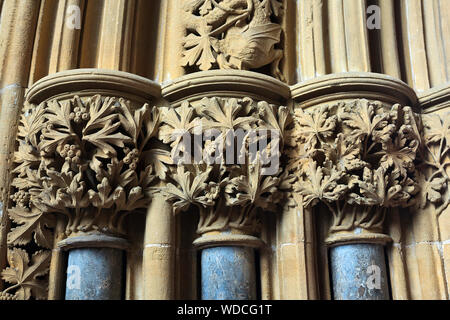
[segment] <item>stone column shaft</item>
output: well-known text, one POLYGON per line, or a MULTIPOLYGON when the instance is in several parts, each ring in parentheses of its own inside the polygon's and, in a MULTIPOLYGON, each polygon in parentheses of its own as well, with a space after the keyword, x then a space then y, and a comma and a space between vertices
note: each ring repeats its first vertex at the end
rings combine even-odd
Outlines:
POLYGON ((252 300, 256 299, 256 276, 255 253, 253 248, 233 246, 227 246, 223 247, 204 248, 201 253, 201 298, 204 300, 252 300))

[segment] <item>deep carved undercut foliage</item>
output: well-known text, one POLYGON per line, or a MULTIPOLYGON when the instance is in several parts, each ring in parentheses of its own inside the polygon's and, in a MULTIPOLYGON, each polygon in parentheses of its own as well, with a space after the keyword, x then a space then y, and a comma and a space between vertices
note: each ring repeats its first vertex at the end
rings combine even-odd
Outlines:
POLYGON ((420 196, 418 198, 418 207, 423 209, 430 204, 434 206, 434 211, 438 217, 448 206, 450 202, 450 112, 441 116, 434 114, 427 114, 422 116, 423 126, 423 134, 421 168, 420 173, 418 176, 420 182, 421 188, 420 196))
POLYGON ((202 140, 197 149, 203 153, 199 162, 194 162, 195 147, 188 155, 193 162, 180 165, 171 173, 171 180, 163 191, 173 203, 175 213, 187 211, 196 207, 200 216, 197 232, 201 234, 212 231, 221 231, 234 229, 251 234, 257 233, 260 225, 259 210, 274 211, 283 194, 278 189, 280 182, 279 174, 282 170, 277 170, 275 175, 264 175, 267 165, 260 161, 262 156, 268 156, 271 149, 279 151, 284 142, 284 132, 290 120, 287 108, 273 105, 263 101, 257 102, 249 98, 213 98, 203 98, 198 105, 194 106, 187 102, 182 103, 180 107, 165 110, 162 118, 163 122, 160 133, 166 143, 171 143, 173 154, 187 151, 182 141, 175 133, 185 130, 192 141, 199 132, 195 131, 201 126, 201 134, 214 129, 216 133, 215 138, 202 140), (264 138, 268 144, 252 158, 249 151, 249 144, 258 144, 264 138), (226 163, 230 145, 236 153, 231 157, 232 163, 226 163), (229 137, 240 130, 243 134, 242 145, 237 144, 238 135, 229 137), (273 130, 279 133, 277 140, 269 134, 261 129, 273 130), (263 134, 251 135, 255 131, 263 134), (205 162, 205 158, 213 160, 205 162), (220 153, 222 158, 216 158, 220 153), (242 151, 239 158, 238 151, 242 151))
POLYGON ((415 165, 416 155, 420 142, 418 116, 413 113, 410 107, 401 107, 398 103, 389 109, 380 103, 363 99, 349 102, 317 107, 310 110, 296 110, 295 119, 295 126, 290 133, 290 162, 286 169, 298 177, 293 190, 303 196, 303 205, 314 206, 320 201, 328 207, 334 218, 330 231, 334 232, 351 230, 358 227, 374 232, 381 232, 386 208, 411 206, 419 189, 415 165))
POLYGON ((18 133, 18 148, 15 154, 10 207, 7 212, 14 225, 8 234, 9 256, 9 267, 2 272, 3 279, 13 285, 4 291, 5 297, 9 297, 11 290, 15 291, 14 297, 23 299, 43 297, 44 288, 36 278, 44 276, 47 271, 49 251, 53 246, 53 229, 56 214, 66 217, 65 235, 94 231, 116 235, 124 234, 123 221, 128 214, 147 207, 158 179, 164 179, 170 163, 170 153, 155 146, 161 115, 156 107, 150 108, 146 103, 141 109, 132 109, 130 102, 121 98, 97 96, 77 97, 72 99, 52 100, 36 106, 30 105, 21 117, 18 133), (34 254, 30 265, 27 251, 17 247, 31 244, 44 249, 34 254))

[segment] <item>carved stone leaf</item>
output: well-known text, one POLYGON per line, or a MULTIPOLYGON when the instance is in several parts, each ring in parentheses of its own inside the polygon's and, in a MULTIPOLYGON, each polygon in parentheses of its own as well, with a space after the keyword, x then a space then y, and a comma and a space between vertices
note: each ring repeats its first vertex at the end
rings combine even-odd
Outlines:
POLYGON ((217 52, 219 51, 218 44, 218 40, 210 36, 211 27, 206 25, 206 21, 204 21, 202 27, 198 29, 198 35, 191 33, 183 39, 183 45, 186 50, 183 51, 183 57, 181 61, 182 66, 192 66, 196 63, 202 71, 211 69, 212 64, 216 62, 216 59, 213 53, 212 49, 217 52))
POLYGON ((143 128, 146 129, 141 131, 144 136, 144 138, 141 144, 144 149, 147 144, 150 138, 155 137, 158 135, 158 131, 160 126, 161 118, 161 113, 159 109, 155 106, 154 106, 148 111, 150 112, 146 113, 142 116, 143 120, 143 128))
POLYGON ((370 206, 383 204, 385 200, 387 184, 384 169, 380 167, 374 172, 365 166, 363 176, 363 181, 358 181, 359 190, 361 195, 354 193, 350 193, 348 202, 351 204, 368 205, 370 206))
POLYGON ((50 261, 50 251, 39 251, 32 255, 31 264, 30 263, 28 254, 25 250, 16 248, 8 250, 8 262, 10 266, 2 271, 2 279, 14 285, 5 291, 16 288, 16 295, 19 300, 28 300, 32 296, 38 299, 46 299, 46 284, 37 278, 45 275, 48 273, 50 261))
POLYGON ((71 181, 69 186, 66 190, 67 195, 69 195, 71 199, 71 207, 87 207, 88 205, 88 197, 86 193, 86 185, 84 181, 82 181, 82 173, 80 172, 75 175, 71 181))
POLYGON ((12 171, 12 173, 17 173, 21 176, 24 176, 29 169, 38 166, 40 163, 40 158, 38 153, 36 149, 35 149, 29 144, 24 143, 21 141, 18 148, 17 152, 15 152, 14 156, 13 161, 18 164, 12 171))
POLYGON ((252 124, 258 121, 257 117, 247 116, 241 116, 239 115, 244 108, 243 104, 251 103, 251 100, 243 101, 239 101, 235 98, 223 99, 212 97, 214 98, 202 98, 202 114, 206 115, 206 119, 203 123, 204 129, 218 129, 223 131, 236 129, 240 128, 246 130, 250 129, 252 124))
POLYGON ((429 200, 432 203, 439 203, 442 199, 445 192, 444 191, 447 187, 447 179, 443 177, 435 177, 430 180, 426 178, 423 174, 419 174, 418 180, 418 184, 420 185, 418 204, 419 208, 424 208, 429 200))
POLYGON ((29 141, 30 141, 31 145, 36 148, 38 145, 37 136, 38 132, 42 129, 43 123, 45 118, 43 116, 45 112, 45 103, 42 103, 35 108, 36 109, 29 110, 21 115, 20 122, 17 135, 18 137, 22 137, 29 141))
POLYGON ((73 172, 59 172, 48 169, 47 174, 50 178, 49 182, 45 182, 49 187, 45 188, 43 194, 47 194, 43 199, 51 200, 43 203, 46 203, 49 207, 58 208, 67 207, 74 208, 87 207, 89 203, 86 194, 86 190, 85 183, 82 179, 82 171, 74 175, 73 172))
POLYGON ((137 187, 132 188, 129 193, 126 205, 128 211, 130 211, 141 208, 145 208, 145 207, 148 203, 149 199, 145 197, 145 196, 141 187, 137 185, 137 187))
POLYGON ((108 180, 105 176, 101 182, 101 183, 97 185, 97 192, 93 190, 88 190, 89 199, 91 203, 94 207, 101 208, 110 208, 113 204, 113 196, 111 193, 112 189, 108 180))
MULTIPOLYGON (((108 121, 112 121, 111 122, 117 118, 117 113, 114 112, 116 108, 115 106, 117 101, 115 97, 107 97, 103 100, 100 95, 96 95, 88 99, 87 105, 89 112, 89 120, 86 124, 83 130, 83 135, 91 131, 99 128, 103 128, 108 121)), ((73 101, 77 104, 82 105, 81 100, 76 96, 73 101)))
POLYGON ((303 111, 300 107, 294 112, 297 116, 296 119, 299 127, 296 133, 302 138, 305 143, 305 149, 309 150, 315 147, 319 141, 332 135, 335 129, 337 117, 333 115, 331 117, 329 114, 331 109, 327 106, 322 106, 312 111, 303 111))
POLYGON ((192 120, 194 113, 194 108, 190 105, 188 101, 184 101, 179 108, 171 108, 165 109, 162 119, 163 124, 159 130, 158 137, 165 143, 171 143, 172 148, 177 145, 181 138, 180 134, 191 131, 195 124, 192 120))
MULTIPOLYGON (((388 124, 389 113, 376 114, 376 105, 365 99, 361 99, 356 101, 353 105, 349 105, 345 107, 345 111, 338 115, 344 124, 353 129, 351 135, 356 139, 360 138, 362 140, 371 135, 374 134, 375 130, 385 130, 388 124)), ((390 133, 393 128, 390 126, 388 130, 382 134, 378 134, 379 138, 383 138, 387 134, 390 138, 390 133)))
POLYGON ((231 179, 225 188, 225 197, 227 201, 227 205, 232 206, 238 205, 242 206, 251 205, 267 210, 275 210, 275 205, 279 199, 278 199, 273 196, 277 193, 277 187, 279 183, 279 178, 271 176, 263 176, 261 173, 262 168, 258 157, 256 160, 256 164, 252 164, 246 165, 247 169, 245 174, 231 179))
POLYGON ((207 181, 209 177, 212 167, 208 167, 205 171, 196 172, 186 171, 184 166, 177 166, 177 172, 173 175, 173 179, 176 184, 170 183, 163 189, 163 193, 167 195, 169 201, 173 201, 173 205, 176 213, 186 211, 190 204, 205 206, 210 206, 214 205, 214 201, 204 193, 208 186, 207 181))
POLYGON ((158 148, 154 148, 143 153, 143 157, 145 158, 146 162, 151 164, 154 168, 156 176, 162 180, 166 180, 166 175, 168 171, 167 165, 173 165, 173 161, 170 152, 158 148))
POLYGON ((69 139, 76 136, 72 129, 72 126, 70 120, 71 107, 69 101, 65 101, 60 104, 57 100, 53 100, 49 102, 48 101, 45 116, 48 121, 47 126, 50 129, 42 131, 44 138, 39 144, 39 148, 47 153, 53 152, 58 145, 62 144, 69 139))
POLYGON ((346 139, 344 134, 340 133, 337 137, 333 145, 329 144, 324 144, 324 149, 326 157, 336 166, 338 170, 343 171, 349 171, 361 169, 368 164, 360 159, 360 155, 362 147, 360 140, 354 140, 346 139))
POLYGON ((130 136, 136 146, 139 142, 143 149, 147 144, 150 138, 154 137, 157 133, 157 129, 159 125, 160 119, 160 114, 159 109, 155 107, 151 108, 146 104, 141 108, 137 110, 132 113, 128 104, 123 99, 119 99, 120 105, 122 112, 119 116, 120 121, 125 130, 130 136), (141 141, 138 141, 140 135, 142 137, 141 141))
POLYGON ((307 178, 298 182, 296 186, 298 191, 303 196, 304 206, 313 206, 320 200, 324 200, 330 202, 339 200, 344 195, 348 188, 348 185, 340 184, 339 181, 345 173, 334 169, 326 169, 318 165, 315 161, 308 162, 308 168, 305 174, 307 178))
POLYGON ((46 214, 41 211, 35 209, 31 210, 17 206, 8 209, 9 216, 18 226, 11 229, 8 235, 8 245, 25 245, 30 243, 33 234, 36 243, 40 246, 46 248, 51 248, 52 245, 51 240, 52 240, 50 228, 54 226, 54 221, 53 216, 46 214))
POLYGON ((443 147, 444 148, 440 156, 444 155, 450 148, 450 112, 443 116, 443 121, 439 115, 431 115, 433 114, 423 116, 424 126, 424 131, 425 143, 429 145, 430 144, 440 142, 442 141, 443 147))
POLYGON ((280 137, 284 140, 288 126, 292 123, 293 120, 289 111, 287 107, 282 106, 278 107, 274 105, 271 105, 264 101, 260 101, 262 102, 258 102, 258 111, 260 116, 264 121, 268 129, 274 130, 278 130, 280 137))
POLYGON ((125 142, 131 142, 132 140, 130 137, 126 136, 120 132, 115 132, 120 125, 119 121, 113 124, 109 120, 103 124, 103 128, 96 132, 83 136, 83 140, 87 141, 95 145, 102 150, 105 151, 105 155, 110 156, 116 155, 116 151, 112 145, 123 148, 125 142))
POLYGON ((19 176, 19 177, 14 178, 11 184, 13 186, 19 189, 37 188, 41 188, 41 180, 39 176, 37 171, 24 166, 22 168, 24 172, 25 176, 23 178, 19 176))
POLYGON ((383 153, 384 153, 380 161, 381 166, 387 171, 389 168, 393 168, 395 171, 400 173, 403 177, 407 177, 407 170, 412 168, 413 164, 416 154, 415 150, 407 144, 407 139, 403 135, 399 134, 394 140, 390 140, 382 144, 383 153))
POLYGON ((125 130, 133 140, 134 144, 136 144, 143 125, 143 123, 149 112, 149 108, 146 103, 141 109, 136 110, 133 115, 130 110, 130 106, 128 104, 122 97, 119 101, 120 107, 122 114, 119 114, 119 118, 122 125, 125 130))

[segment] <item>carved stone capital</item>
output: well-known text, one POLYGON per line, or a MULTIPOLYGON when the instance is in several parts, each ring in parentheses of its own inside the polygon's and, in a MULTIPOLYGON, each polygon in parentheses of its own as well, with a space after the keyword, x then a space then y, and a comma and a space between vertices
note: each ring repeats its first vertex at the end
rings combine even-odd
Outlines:
POLYGON ((159 110, 146 104, 159 96, 159 86, 150 80, 122 72, 81 69, 68 71, 42 78, 29 91, 27 97, 28 104, 21 118, 18 133, 18 148, 14 158, 15 168, 13 172, 15 176, 12 182, 11 205, 8 211, 11 218, 17 225, 9 234, 9 244, 27 244, 33 235, 38 246, 51 248, 51 237, 49 233, 55 213, 66 217, 66 236, 75 236, 95 231, 106 234, 123 235, 123 220, 127 215, 147 206, 155 183, 165 176, 164 156, 166 152, 155 145, 160 118, 159 110))
MULTIPOLYGON (((171 145, 173 159, 181 150, 184 155, 189 154, 177 167, 173 167, 169 177, 169 181, 163 192, 173 204, 176 213, 196 209, 199 214, 198 233, 202 235, 217 233, 222 233, 220 241, 224 240, 224 234, 240 234, 250 236, 257 235, 260 227, 259 214, 263 211, 277 211, 277 203, 281 200, 282 194, 279 189, 281 168, 280 163, 272 173, 269 167, 273 164, 271 155, 279 161, 285 138, 285 131, 291 119, 288 109, 280 105, 280 101, 285 101, 289 93, 287 86, 280 82, 269 77, 250 72, 236 71, 212 71, 200 76, 189 75, 163 88, 163 96, 173 104, 163 110, 160 137, 164 143, 171 145), (253 96, 258 90, 271 99, 268 101, 257 99, 253 96), (262 162, 263 157, 271 158, 267 163, 262 162), (175 132, 185 132, 182 138, 175 132), (214 138, 207 135, 214 131, 214 138), (195 146, 189 150, 192 141, 195 146), (185 97, 181 101, 177 97, 185 97), (185 143, 186 137, 190 143, 185 143), (209 77, 210 73, 216 77, 209 77)), ((232 236, 228 242, 238 241, 232 236)))
POLYGON ((289 135, 289 164, 286 170, 298 178, 293 187, 293 192, 302 196, 301 206, 314 206, 320 202, 324 204, 332 214, 333 218, 329 231, 328 243, 333 244, 340 242, 381 242, 386 241, 387 236, 383 235, 383 223, 386 212, 393 207, 406 207, 414 204, 415 196, 419 190, 416 166, 416 156, 420 143, 420 117, 409 107, 392 101, 412 102, 413 98, 407 86, 386 76, 377 76, 368 73, 366 84, 362 76, 341 75, 339 88, 332 84, 338 81, 339 76, 319 78, 303 87, 294 88, 293 93, 299 93, 293 98, 297 101, 294 118, 294 126, 289 135), (397 91, 391 93, 391 86, 399 87, 397 91), (371 99, 354 99, 355 95, 371 99))

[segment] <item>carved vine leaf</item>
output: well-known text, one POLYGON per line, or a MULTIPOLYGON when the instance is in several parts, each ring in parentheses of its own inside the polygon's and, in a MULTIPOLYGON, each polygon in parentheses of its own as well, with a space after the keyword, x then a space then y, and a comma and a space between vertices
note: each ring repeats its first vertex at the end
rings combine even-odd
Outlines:
POLYGON ((249 130, 252 124, 258 122, 258 118, 251 116, 245 116, 246 105, 251 104, 253 101, 249 99, 238 100, 234 98, 226 99, 217 98, 213 97, 214 98, 206 98, 202 99, 202 108, 201 112, 205 117, 203 124, 204 129, 218 129, 224 132, 237 129, 249 130), (244 109, 244 115, 241 114, 244 109))
POLYGON ((246 171, 243 175, 240 175, 231 179, 225 188, 225 196, 228 206, 234 206, 238 205, 244 207, 251 205, 266 210, 274 211, 279 200, 277 196, 279 182, 279 178, 271 176, 263 176, 260 159, 258 157, 255 162, 256 163, 245 165, 246 171))
POLYGON ((212 192, 213 186, 207 183, 212 167, 208 167, 205 171, 191 170, 185 168, 185 166, 177 166, 177 172, 171 176, 176 184, 170 183, 163 189, 163 192, 167 197, 169 201, 173 202, 174 212, 177 213, 186 211, 191 204, 204 207, 213 206, 215 202, 214 200, 218 194, 217 190, 213 190, 215 197, 210 194, 204 193, 208 191, 212 192))
POLYGON ((359 190, 360 194, 352 193, 349 196, 349 203, 352 204, 366 205, 368 206, 383 205, 385 201, 386 196, 387 182, 387 178, 385 175, 385 171, 383 168, 379 168, 374 172, 366 167, 365 169, 364 167, 363 180, 358 182, 359 190))
POLYGON ((70 102, 66 101, 60 103, 56 100, 53 100, 47 103, 44 116, 47 120, 45 123, 45 129, 41 131, 43 138, 39 144, 39 149, 44 151, 48 154, 54 152, 57 146, 64 143, 70 139, 76 137, 76 135, 72 128, 72 125, 70 121, 70 117, 71 109, 70 102))
POLYGON ((324 144, 324 151, 327 159, 331 161, 340 171, 346 171, 348 172, 361 169, 368 164, 360 158, 362 147, 360 140, 353 140, 341 133, 339 133, 334 143, 335 144, 324 144))
POLYGON ((304 204, 306 207, 315 205, 320 200, 326 201, 330 202, 340 200, 347 190, 348 186, 344 184, 340 184, 339 181, 343 177, 345 173, 341 171, 337 171, 335 168, 327 169, 317 165, 318 164, 314 161, 308 163, 308 168, 305 173, 305 177, 296 184, 296 188, 303 197, 304 204))
POLYGON ((424 127, 423 129, 424 133, 423 142, 424 146, 423 168, 418 175, 420 181, 421 189, 417 203, 422 208, 426 206, 428 202, 434 205, 435 208, 434 213, 438 216, 447 208, 450 203, 450 187, 449 189, 450 179, 447 168, 450 166, 450 156, 449 152, 450 148, 450 112, 441 116, 436 114, 424 115, 422 116, 424 127))
POLYGON ((170 152, 162 149, 157 148, 153 148, 153 149, 146 151, 142 155, 149 165, 148 168, 154 168, 155 173, 157 177, 161 180, 166 180, 167 174, 169 170, 168 165, 174 165, 170 152))
POLYGON ((35 148, 31 145, 27 144, 23 141, 20 141, 18 149, 13 158, 14 163, 18 164, 12 171, 13 174, 18 174, 18 178, 15 178, 13 182, 15 187, 20 188, 24 188, 28 185, 27 180, 29 180, 30 176, 29 172, 31 168, 35 168, 39 166, 40 162, 40 158, 39 154, 35 148), (23 177, 27 177, 29 179, 20 179, 23 177))
POLYGON ((424 139, 430 153, 431 157, 430 162, 434 164, 437 168, 440 168, 442 164, 444 158, 450 149, 450 113, 448 113, 442 118, 438 115, 423 115, 424 129, 424 139))
POLYGON ((336 125, 337 117, 334 115, 330 115, 330 107, 326 106, 322 106, 311 111, 304 111, 300 108, 295 111, 298 128, 296 132, 302 139, 304 141, 306 150, 310 150, 316 147, 318 143, 322 141, 323 138, 327 138, 333 135, 336 125))
POLYGON ((30 265, 29 255, 25 250, 17 248, 8 250, 8 262, 10 266, 2 271, 1 275, 3 280, 11 284, 13 284, 2 293, 5 293, 11 290, 15 290, 15 295, 18 300, 28 300, 32 295, 38 299, 45 299, 46 297, 47 286, 45 282, 38 279, 48 273, 50 261, 50 251, 39 251, 33 254, 30 265))
POLYGON ((426 178, 423 174, 418 175, 418 183, 420 187, 420 191, 417 205, 418 204, 419 208, 425 208, 428 202, 435 204, 437 204, 441 202, 445 193, 448 184, 446 177, 435 177, 430 180, 426 178))
POLYGON ((431 143, 435 143, 445 139, 445 142, 447 142, 447 147, 450 147, 448 144, 450 144, 450 120, 448 114, 442 118, 438 115, 425 115, 423 116, 425 128, 425 141, 427 144, 431 143))
POLYGON ((52 238, 50 228, 54 227, 54 221, 53 216, 45 214, 41 211, 36 209, 31 210, 21 207, 13 207, 8 210, 8 214, 12 221, 19 226, 12 228, 8 234, 8 245, 27 245, 31 240, 34 233, 34 241, 41 247, 46 248, 52 248, 52 238))
POLYGON ((399 135, 392 140, 388 140, 387 142, 382 144, 382 148, 384 153, 380 161, 381 166, 386 170, 390 168, 394 169, 394 174, 399 173, 403 177, 407 177, 407 171, 412 169, 414 167, 413 162, 415 159, 416 154, 416 150, 410 147, 406 138, 400 131, 399 135))
POLYGON ((388 123, 389 113, 385 113, 377 114, 378 104, 372 103, 365 99, 357 100, 353 103, 346 105, 343 110, 339 115, 341 121, 353 130, 351 134, 354 139, 359 139, 363 140, 370 136, 376 136, 382 140, 389 140, 392 133, 395 128, 393 125, 388 123))
POLYGON ((105 151, 105 157, 115 156, 116 152, 115 148, 112 145, 123 148, 125 145, 124 143, 131 141, 131 139, 120 132, 116 132, 120 125, 119 122, 113 124, 110 120, 102 124, 105 126, 102 129, 91 134, 87 134, 83 136, 83 140, 85 140, 97 146, 100 150, 105 151))
POLYGON ((197 30, 198 34, 190 33, 183 39, 183 46, 186 50, 183 51, 183 57, 181 61, 182 66, 192 66, 196 63, 202 71, 209 70, 216 61, 216 59, 213 53, 212 48, 215 52, 219 52, 218 40, 210 35, 212 27, 207 25, 205 20, 197 30))
POLYGON ((27 106, 27 110, 21 115, 19 123, 20 123, 18 129, 17 136, 25 139, 25 141, 30 142, 30 150, 32 147, 37 148, 38 144, 37 135, 41 128, 44 120, 43 115, 45 111, 44 103, 42 103, 33 109, 32 106, 27 106))
POLYGON ((267 128, 271 130, 277 130, 281 139, 280 146, 280 150, 283 150, 284 148, 285 139, 288 134, 288 130, 289 126, 293 123, 293 118, 289 111, 287 107, 282 106, 278 106, 270 104, 265 101, 260 101, 257 105, 258 112, 260 117, 264 122, 267 128))
POLYGON ((197 123, 193 121, 194 115, 194 109, 188 101, 184 101, 179 108, 168 108, 164 110, 162 118, 162 124, 159 130, 158 137, 166 144, 170 143, 170 146, 173 148, 178 145, 179 142, 182 138, 181 134, 185 132, 191 132, 197 123))

